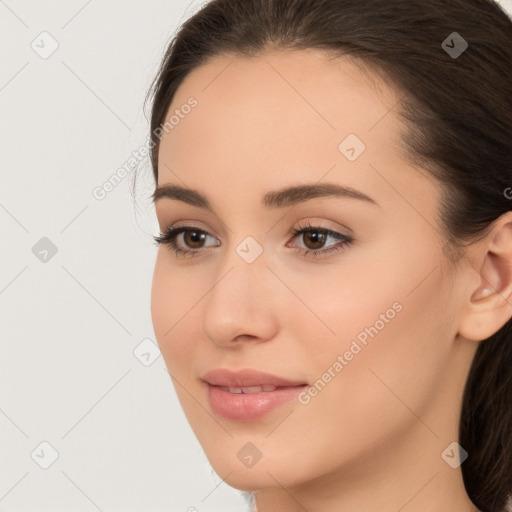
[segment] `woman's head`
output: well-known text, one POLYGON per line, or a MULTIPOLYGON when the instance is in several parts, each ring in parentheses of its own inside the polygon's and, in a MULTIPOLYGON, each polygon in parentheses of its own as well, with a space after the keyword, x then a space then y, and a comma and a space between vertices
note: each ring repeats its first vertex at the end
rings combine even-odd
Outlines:
POLYGON ((296 501, 306 504, 312 490, 325 491, 330 481, 347 496, 363 482, 371 482, 378 504, 386 494, 385 473, 394 474, 411 492, 427 486, 414 500, 458 486, 463 476, 468 495, 482 511, 501 511, 512 488, 512 435, 510 426, 512 342, 510 327, 512 216, 506 188, 512 186, 512 79, 512 23, 497 5, 487 0, 434 1, 264 0, 211 1, 183 25, 170 46, 155 82, 151 122, 156 211, 161 230, 188 227, 189 231, 174 233, 174 246, 192 253, 176 255, 164 244, 159 248, 153 281, 152 312, 156 336, 185 412, 214 469, 229 484, 242 489, 266 489, 266 501, 285 486, 296 501), (224 418, 209 401, 205 373, 216 368, 235 370, 251 368, 307 385, 299 395, 259 418, 224 418), (469 454, 462 466, 452 463, 454 440, 469 454))

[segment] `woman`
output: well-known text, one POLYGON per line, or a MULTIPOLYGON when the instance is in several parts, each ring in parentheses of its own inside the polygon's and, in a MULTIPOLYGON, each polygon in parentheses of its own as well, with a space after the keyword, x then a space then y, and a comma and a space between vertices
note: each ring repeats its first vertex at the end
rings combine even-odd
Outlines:
POLYGON ((226 483, 243 491, 257 512, 306 510, 348 512, 505 511, 512 488, 512 299, 512 22, 498 4, 485 0, 211 0, 183 25, 169 46, 152 87, 151 138, 155 191, 153 198, 161 231, 152 289, 152 316, 156 337, 186 416, 214 469, 226 483))

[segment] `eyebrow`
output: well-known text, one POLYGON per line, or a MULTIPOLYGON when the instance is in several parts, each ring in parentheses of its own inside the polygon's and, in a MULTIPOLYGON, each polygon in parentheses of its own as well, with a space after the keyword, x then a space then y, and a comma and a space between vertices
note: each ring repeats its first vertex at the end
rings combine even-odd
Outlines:
MULTIPOLYGON (((362 192, 350 187, 343 186, 333 183, 315 183, 288 187, 266 193, 263 198, 262 203, 265 208, 269 209, 289 207, 316 198, 331 197, 335 197, 355 199, 367 202, 371 204, 379 206, 375 200, 362 192)), ((171 199, 183 202, 209 211, 214 213, 209 200, 197 190, 183 187, 178 185, 167 184, 165 185, 157 186, 152 196, 154 203, 163 198, 171 199)))

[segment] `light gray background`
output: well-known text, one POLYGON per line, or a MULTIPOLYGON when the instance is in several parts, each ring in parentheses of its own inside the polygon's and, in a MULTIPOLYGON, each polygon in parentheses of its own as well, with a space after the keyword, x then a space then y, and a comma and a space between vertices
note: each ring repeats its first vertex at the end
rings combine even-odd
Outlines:
POLYGON ((143 99, 168 41, 178 25, 201 5, 190 0, 134 1, 26 1, 0 1, 0 97, 1 123, 0 146, 2 181, 0 198, 1 252, 0 294, 1 320, 0 393, 0 512, 188 511, 246 511, 246 506, 239 492, 226 485, 212 470, 183 414, 161 356, 146 367, 132 351, 146 338, 155 339, 150 316, 150 289, 156 249, 151 236, 158 233, 158 225, 146 197, 152 192, 148 159, 140 173, 135 204, 131 194, 132 173, 100 202, 91 191, 105 182, 144 143, 149 131, 142 109, 143 99), (59 251, 43 263, 31 249, 43 237, 50 239, 59 251), (52 55, 44 60, 31 47, 32 41, 49 49, 49 41, 39 41, 46 30, 60 45, 52 55), (60 455, 47 470, 38 466, 52 455, 41 442, 49 442, 60 455))
MULTIPOLYGON (((0 305, 2 312, 0 379, 0 512, 179 511, 243 512, 248 509, 239 492, 224 484, 211 468, 183 414, 161 357, 139 354, 158 354, 150 314, 150 289, 156 248, 151 237, 159 231, 148 197, 153 188, 147 158, 139 177, 135 204, 131 194, 132 173, 101 201, 93 198, 92 189, 103 184, 144 142, 149 130, 142 111, 144 96, 174 29, 203 3, 198 0, 102 0, 32 1, 0 0, 0 146, 2 182, 0 202, 2 249, 0 253, 0 305), (58 49, 46 59, 30 47, 33 42, 46 52, 52 43, 44 31, 59 43, 58 49), (58 248, 55 256, 36 245, 45 236, 58 248), (48 442, 59 456, 46 470, 40 467, 51 462, 52 449, 40 443, 48 442)), ((502 0, 501 4, 512 13, 512 0, 502 0)))

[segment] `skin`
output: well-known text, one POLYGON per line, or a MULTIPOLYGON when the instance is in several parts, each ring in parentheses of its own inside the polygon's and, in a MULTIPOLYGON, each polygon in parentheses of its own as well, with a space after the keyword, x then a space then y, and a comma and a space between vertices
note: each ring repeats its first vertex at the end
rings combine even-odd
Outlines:
MULTIPOLYGON (((479 341, 496 332, 512 315, 509 302, 512 285, 506 262, 512 262, 511 217, 500 218, 490 233, 471 247, 455 268, 448 262, 437 215, 441 186, 407 160, 399 142, 404 127, 393 109, 400 95, 384 83, 372 81, 348 58, 333 60, 320 50, 274 50, 252 58, 217 56, 187 75, 169 108, 168 116, 194 95, 199 105, 160 140, 158 185, 175 184, 201 191, 208 198, 215 213, 165 197, 155 203, 160 230, 187 223, 211 233, 202 244, 186 246, 181 234, 175 242, 182 248, 201 251, 192 257, 177 257, 166 245, 159 246, 152 287, 151 310, 156 337, 187 418, 216 473, 234 488, 255 491, 257 511, 374 512, 477 511, 464 490, 461 467, 451 468, 440 455, 457 439, 463 388, 479 341), (373 324, 397 302, 403 307, 306 406, 293 399, 256 422, 235 422, 217 416, 210 407, 202 375, 213 368, 253 368, 313 385, 350 347, 357 335, 373 324), (378 205, 350 198, 324 197, 307 200, 291 208, 269 209, 260 204, 264 193, 288 186, 319 182, 350 186, 372 197, 378 205), (342 251, 313 257, 301 253, 316 246, 308 235, 289 236, 289 229, 308 223, 353 236, 353 243, 342 251), (352 163, 337 148, 350 132, 363 141, 367 149, 352 163), (264 249, 261 255, 249 265, 235 249, 249 235, 264 249), (250 441, 263 455, 250 469, 240 462, 236 453, 250 441)), ((329 237, 319 249, 335 247, 340 242, 329 237)))

